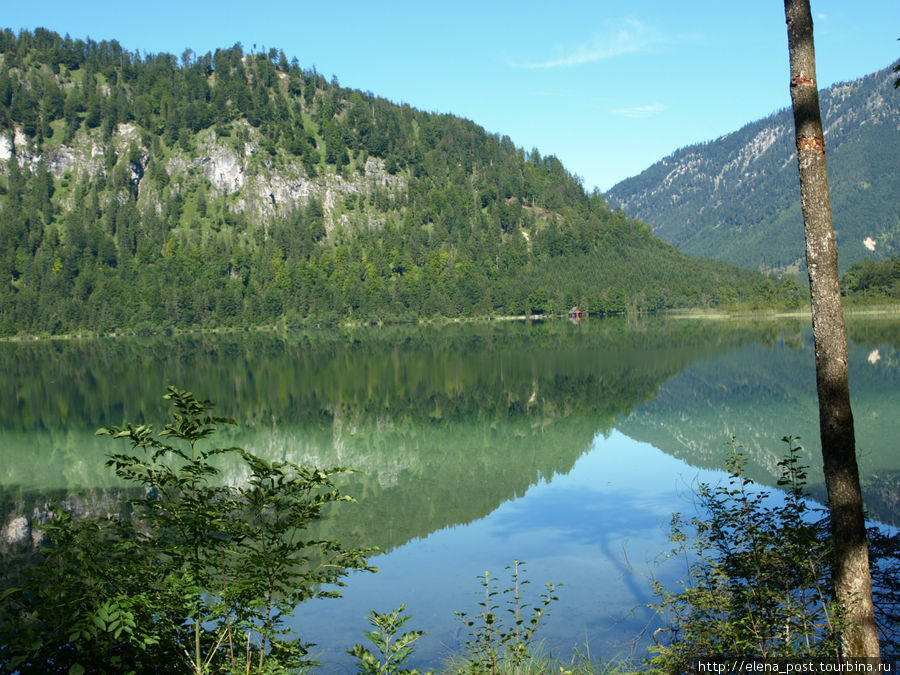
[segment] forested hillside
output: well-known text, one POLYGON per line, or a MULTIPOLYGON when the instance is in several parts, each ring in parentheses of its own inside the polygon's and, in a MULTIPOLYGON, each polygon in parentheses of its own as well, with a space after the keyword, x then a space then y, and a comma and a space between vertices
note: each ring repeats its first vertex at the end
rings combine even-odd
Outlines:
POLYGON ((472 122, 449 115, 427 113, 331 82, 277 50, 246 54, 240 44, 200 56, 188 50, 180 56, 127 52, 116 41, 75 40, 41 29, 0 33, 0 334, 55 333, 315 322, 358 321, 561 312, 576 304, 599 314, 781 297, 796 302, 797 286, 686 256, 655 237, 647 226, 612 210, 600 193, 589 194, 555 157, 516 148, 509 138, 490 134, 472 122))
MULTIPOLYGON (((628 215, 648 222, 656 235, 689 253, 766 271, 805 269, 804 237, 791 110, 785 109, 718 139, 679 150, 641 173, 614 186, 607 194, 612 204, 621 206, 628 215)), ((900 155, 900 91, 892 86, 896 75, 890 67, 851 82, 836 85, 820 92, 829 174, 829 182, 841 269, 864 259, 883 260, 900 253, 900 210, 897 206, 900 183, 897 160, 900 155)))

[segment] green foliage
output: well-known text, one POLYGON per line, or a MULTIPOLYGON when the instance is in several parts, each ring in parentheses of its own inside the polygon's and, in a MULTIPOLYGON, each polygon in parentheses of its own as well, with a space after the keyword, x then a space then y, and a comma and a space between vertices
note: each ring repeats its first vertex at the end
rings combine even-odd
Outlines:
POLYGON ((531 582, 523 577, 524 563, 515 559, 514 564, 505 568, 510 571, 510 586, 498 592, 489 571, 480 577, 485 598, 477 604, 483 609, 472 619, 466 612, 454 612, 469 630, 469 638, 466 643, 471 673, 494 673, 511 668, 517 675, 535 658, 535 634, 541 621, 548 613, 549 604, 558 599, 554 594, 558 586, 548 583, 536 606, 525 602, 524 587, 531 582), (496 599, 498 593, 508 596, 503 612, 498 612, 501 608, 496 599))
POLYGON ((208 447, 206 440, 231 419, 211 414, 211 403, 171 387, 165 398, 173 403, 172 420, 159 435, 148 425, 103 428, 96 433, 129 441, 132 451, 113 454, 108 463, 119 476, 138 488, 138 496, 127 501, 129 509, 117 517, 76 519, 59 508, 44 530, 49 542, 36 566, 26 572, 24 582, 4 595, 0 664, 16 672, 63 672, 85 668, 125 672, 189 671, 197 674, 237 668, 268 673, 308 665, 307 647, 286 629, 282 618, 306 598, 338 595, 324 586, 339 585, 350 569, 368 569, 364 558, 371 550, 345 549, 338 543, 313 537, 308 529, 328 504, 352 500, 335 489, 332 477, 346 469, 319 470, 285 462, 267 462, 239 448, 208 447), (228 455, 242 459, 245 475, 229 479, 216 466, 216 460, 228 455))
POLYGON ((741 474, 742 453, 732 438, 732 455, 727 464, 730 474, 729 484, 714 487, 701 483, 696 494, 703 514, 685 523, 677 513, 672 520, 671 540, 676 546, 674 555, 683 556, 688 567, 683 589, 674 593, 655 583, 658 600, 654 607, 667 619, 671 639, 652 648, 651 666, 666 672, 684 672, 692 658, 704 655, 727 658, 749 655, 764 659, 838 656, 842 618, 832 592, 830 548, 826 521, 811 522, 811 513, 803 492, 806 474, 798 459, 800 448, 793 437, 785 437, 789 453, 779 464, 783 475, 778 484, 786 491, 783 504, 771 504, 772 499, 741 474))
POLYGON ((379 613, 373 610, 367 618, 374 626, 375 630, 365 631, 366 637, 378 651, 377 656, 366 647, 358 644, 346 651, 357 659, 358 672, 367 675, 417 675, 420 671, 403 668, 402 664, 412 655, 414 649, 413 645, 425 632, 420 630, 410 631, 398 636, 398 632, 411 617, 402 615, 406 605, 402 605, 390 613, 379 613))
POLYGON ((856 299, 863 298, 881 300, 888 298, 900 298, 900 257, 894 257, 889 260, 881 261, 867 260, 851 264, 844 273, 841 279, 841 290, 843 295, 856 299))
POLYGON ((788 275, 770 276, 755 285, 752 305, 758 308, 770 308, 777 307, 787 309, 797 309, 803 304, 808 306, 809 300, 808 288, 802 285, 795 277, 788 275))
POLYGON ((870 528, 868 532, 870 561, 875 609, 876 623, 878 627, 880 644, 883 654, 900 654, 900 532, 896 531, 892 534, 888 534, 876 528, 870 528))
POLYGON ((167 54, 130 54, 115 43, 0 31, 0 134, 33 127, 35 133, 0 170, 0 219, 0 334, 147 331, 201 327, 414 320, 422 316, 482 316, 563 313, 575 304, 596 315, 743 302, 755 298, 760 275, 688 257, 655 238, 646 226, 610 209, 599 192, 588 193, 555 157, 517 149, 508 137, 493 135, 466 119, 422 112, 328 82, 315 72, 284 65, 263 54, 245 55, 239 45, 186 59, 167 54), (193 154, 201 149, 233 158, 248 183, 235 193, 215 184, 193 154), (41 158, 63 145, 79 158, 98 143, 105 149, 103 165, 71 165, 63 176, 53 175, 41 158), (309 198, 280 200, 260 188, 256 177, 309 185, 309 198), (342 188, 325 209, 323 184, 340 175, 342 188), (35 107, 20 97, 46 90, 48 105, 35 107), (55 126, 66 130, 51 140, 37 130, 55 126))

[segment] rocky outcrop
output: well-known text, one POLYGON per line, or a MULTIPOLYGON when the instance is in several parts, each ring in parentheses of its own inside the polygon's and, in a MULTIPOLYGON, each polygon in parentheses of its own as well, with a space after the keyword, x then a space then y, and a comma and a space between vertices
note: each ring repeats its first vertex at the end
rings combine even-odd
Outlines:
MULTIPOLYGON (((194 150, 189 153, 179 148, 169 151, 163 164, 172 184, 185 192, 203 180, 212 194, 230 197, 229 208, 265 219, 284 216, 314 197, 321 200, 327 216, 338 208, 342 199, 349 195, 368 194, 378 186, 394 191, 403 190, 405 183, 404 178, 388 174, 381 159, 369 157, 363 169, 347 179, 328 166, 315 177, 309 177, 299 160, 285 153, 261 156, 259 133, 247 123, 235 123, 238 133, 226 138, 218 137, 212 128, 201 132, 193 140, 194 150)), ((7 161, 14 156, 23 170, 34 170, 41 161, 55 178, 86 176, 91 179, 106 176, 110 162, 109 154, 128 152, 134 154, 129 168, 131 180, 139 199, 156 199, 143 187, 149 162, 156 161, 143 143, 138 128, 132 124, 120 124, 106 142, 99 132, 79 132, 73 142, 65 145, 46 142, 38 151, 19 130, 13 135, 0 135, 0 172, 5 171, 7 161)))

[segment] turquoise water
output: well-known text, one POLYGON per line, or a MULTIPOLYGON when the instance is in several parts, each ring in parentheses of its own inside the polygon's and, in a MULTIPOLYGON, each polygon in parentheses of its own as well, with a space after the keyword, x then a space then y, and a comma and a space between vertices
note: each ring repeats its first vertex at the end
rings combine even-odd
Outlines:
MULTIPOLYGON (((691 491, 698 481, 720 481, 729 438, 734 434, 748 453, 747 474, 763 486, 774 486, 785 434, 802 437, 813 494, 822 497, 811 339, 803 323, 746 325, 656 321, 594 320, 576 326, 567 322, 519 323, 286 334, 257 333, 161 339, 123 339, 0 344, 0 366, 8 376, 0 384, 0 477, 4 520, 32 512, 50 493, 86 506, 114 497, 117 483, 102 463, 115 446, 92 434, 99 426, 146 421, 161 427, 167 411, 161 398, 168 383, 194 391, 240 423, 221 440, 263 455, 323 466, 342 465, 360 469, 341 485, 359 504, 340 506, 325 524, 330 535, 352 545, 379 546, 384 552, 371 561, 381 572, 350 576, 342 599, 317 601, 299 607, 293 624, 330 671, 353 670, 344 650, 362 639, 369 610, 387 611, 406 603, 410 627, 429 631, 416 650, 416 666, 434 665, 465 643, 466 631, 453 612, 479 613, 480 576, 489 571, 501 590, 508 584, 507 565, 523 560, 533 602, 548 582, 561 585, 538 634, 548 650, 569 656, 577 648, 596 658, 626 657, 645 646, 652 626, 650 579, 673 582, 683 570, 663 561, 672 511, 692 512, 691 491)), ((897 525, 900 463, 894 441, 900 431, 900 329, 886 322, 850 325, 850 367, 860 464, 869 513, 876 519, 897 525)))

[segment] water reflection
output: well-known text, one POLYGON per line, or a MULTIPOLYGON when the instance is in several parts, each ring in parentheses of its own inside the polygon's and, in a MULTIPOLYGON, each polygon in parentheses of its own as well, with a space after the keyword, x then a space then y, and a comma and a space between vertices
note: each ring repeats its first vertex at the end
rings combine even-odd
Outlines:
MULTIPOLYGON (((777 461, 783 456, 786 446, 780 439, 789 435, 798 437, 804 447, 803 462, 810 466, 809 489, 822 501, 826 500, 821 467, 821 451, 818 439, 818 414, 811 335, 805 334, 802 341, 782 339, 769 344, 751 344, 725 354, 697 361, 661 386, 656 397, 638 408, 616 427, 636 439, 645 441, 697 467, 720 468, 730 450, 726 442, 733 434, 750 459, 747 475, 763 484, 774 485, 778 475, 777 461)), ((900 363, 896 344, 883 344, 875 350, 885 357, 871 362, 871 344, 851 344, 849 359, 851 387, 859 467, 869 516, 893 524, 899 523, 898 495, 900 491, 900 459, 892 440, 900 434, 900 363)))
MULTIPOLYGON (((161 395, 170 382, 214 399, 220 412, 241 422, 221 440, 273 458, 361 469, 346 488, 368 503, 346 529, 387 549, 446 526, 475 521, 545 477, 568 472, 595 437, 615 428, 697 467, 721 468, 732 433, 750 454, 750 476, 773 486, 784 435, 799 436, 807 451, 814 487, 821 492, 811 336, 802 323, 750 325, 614 321, 564 322, 518 323, 277 335, 264 333, 160 339, 62 341, 0 344, 0 367, 11 376, 0 382, 0 488, 23 507, 49 492, 65 494, 115 487, 115 479, 103 465, 111 444, 92 435, 99 426, 146 421, 162 424, 167 413, 161 395)), ((851 380, 862 474, 870 513, 891 522, 897 513, 898 461, 890 439, 900 434, 900 373, 896 327, 883 323, 849 324, 851 380)))
MULTIPOLYGON (((170 383, 215 400, 219 411, 241 422, 219 440, 273 458, 359 468, 341 487, 360 501, 321 524, 326 533, 351 545, 380 546, 379 575, 354 575, 342 601, 314 603, 299 609, 296 621, 305 640, 315 641, 334 668, 350 668, 342 650, 360 640, 369 609, 386 611, 406 602, 416 625, 430 632, 419 651, 419 666, 465 641, 452 611, 477 611, 478 577, 487 569, 498 575, 515 558, 526 560, 535 591, 546 581, 563 583, 561 599, 543 630, 548 643, 570 651, 573 644, 588 645, 595 656, 614 656, 647 624, 648 574, 670 574, 654 565, 666 542, 666 525, 673 510, 689 510, 691 485, 718 475, 732 433, 748 449, 749 476, 773 486, 787 433, 802 437, 811 466, 820 465, 811 337, 802 323, 749 325, 587 320, 577 327, 566 321, 276 335, 262 333, 149 340, 104 340, 0 344, 0 444, 0 482, 3 523, 41 507, 48 493, 66 496, 84 509, 109 508, 117 484, 102 465, 111 443, 93 436, 96 427, 130 421, 163 424, 166 412, 161 396, 170 383)), ((886 522, 897 522, 900 463, 891 440, 900 434, 900 331, 888 324, 849 324, 851 384, 865 494, 870 513, 886 522)), ((240 480, 233 467, 224 466, 227 480, 240 480)))
POLYGON ((614 431, 606 436, 598 435, 569 472, 542 479, 518 498, 506 501, 488 515, 464 527, 444 528, 372 560, 381 569, 377 575, 355 575, 339 602, 319 601, 300 607, 293 625, 304 635, 319 644, 317 653, 329 672, 354 672, 342 648, 359 640, 369 609, 387 610, 406 602, 412 625, 430 631, 420 642, 413 665, 422 668, 434 665, 462 647, 467 637, 465 628, 454 618, 453 611, 477 612, 482 592, 477 577, 487 570, 505 587, 508 577, 504 568, 516 558, 526 561, 532 601, 536 600, 546 582, 563 584, 540 633, 547 648, 569 657, 573 647, 587 648, 596 659, 626 656, 646 642, 630 643, 653 619, 645 604, 651 600, 650 576, 671 582, 680 571, 660 558, 667 545, 667 526, 673 510, 691 510, 690 488, 699 481, 717 481, 724 474, 692 468, 652 447, 614 431))

